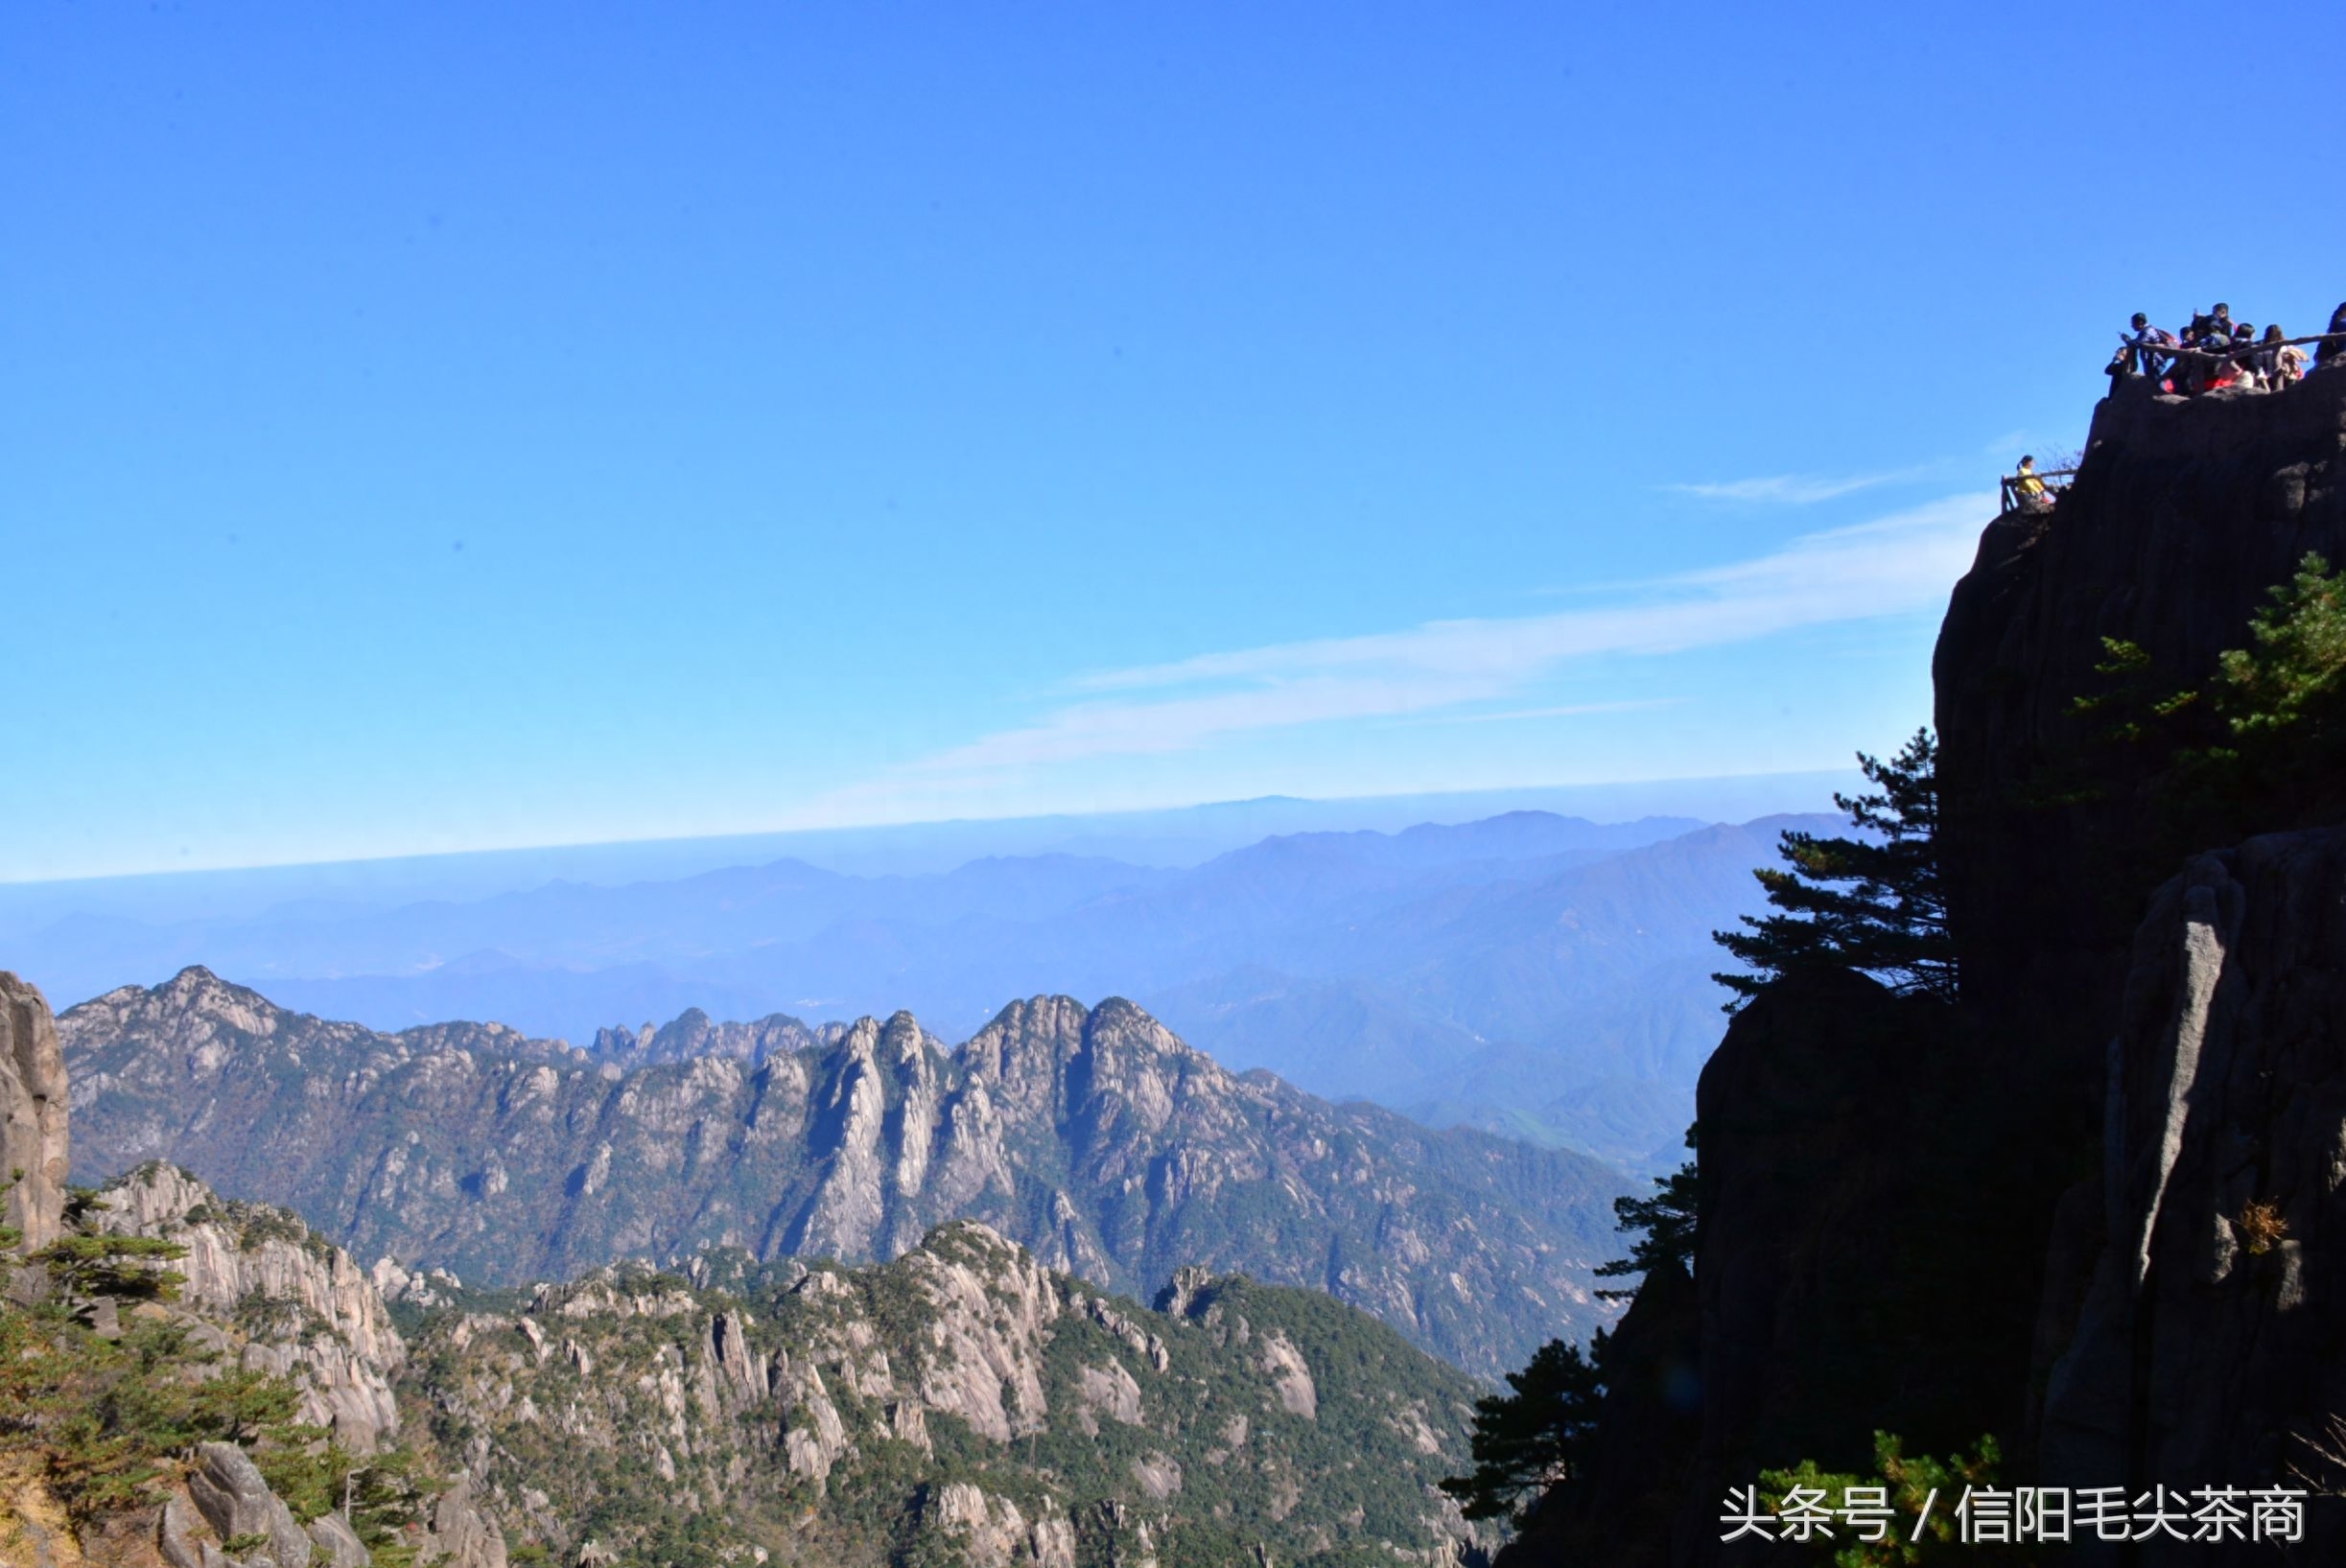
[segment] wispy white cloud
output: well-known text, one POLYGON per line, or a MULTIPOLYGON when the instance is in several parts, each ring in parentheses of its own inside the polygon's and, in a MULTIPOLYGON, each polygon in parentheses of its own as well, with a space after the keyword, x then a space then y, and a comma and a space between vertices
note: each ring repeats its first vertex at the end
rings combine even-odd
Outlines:
POLYGON ((1464 714, 1438 714, 1413 719, 1408 722, 1421 724, 1464 724, 1502 722, 1643 711, 1680 705, 1689 699, 1680 697, 1590 703, 1464 714))
POLYGON ((1926 470, 1909 469, 1865 475, 1836 477, 1787 475, 1750 478, 1726 481, 1676 483, 1663 487, 1671 491, 1709 500, 1773 504, 1806 505, 1920 477, 1926 470))
MULTIPOLYGON (((1615 603, 1537 616, 1437 621, 1396 631, 1214 652, 1164 664, 1093 673, 1071 684, 1076 697, 1026 726, 997 732, 911 763, 897 778, 969 778, 1097 759, 1183 753, 1240 735, 1348 720, 1421 715, 1505 699, 1585 658, 1660 654, 1744 642, 1804 627, 1908 614, 1935 607, 1969 563, 1979 529, 1996 508, 1990 495, 1948 498, 1866 524, 1801 536, 1764 555, 1664 578, 1615 603)), ((1471 722, 1609 711, 1633 704, 1603 704, 1451 715, 1471 722)))

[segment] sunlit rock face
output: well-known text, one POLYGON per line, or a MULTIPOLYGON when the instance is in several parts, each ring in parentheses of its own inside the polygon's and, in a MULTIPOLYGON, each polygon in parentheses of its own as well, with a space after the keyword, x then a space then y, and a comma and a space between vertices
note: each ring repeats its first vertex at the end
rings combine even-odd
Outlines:
POLYGON ((630 1068, 471 1025, 385 1035, 288 1012, 198 969, 152 990, 126 988, 71 1010, 59 1024, 79 1083, 79 1175, 88 1181, 161 1158, 200 1171, 223 1192, 288 1205, 358 1255, 498 1284, 563 1277, 628 1256, 681 1261, 704 1247, 738 1247, 757 1257, 893 1258, 945 1221, 975 1218, 1029 1248, 1043 1264, 1138 1296, 1190 1264, 1330 1291, 1466 1369, 1496 1377, 1563 1327, 1605 1321, 1588 1270, 1617 1250, 1609 1200, 1628 1183, 1586 1158, 1460 1130, 1432 1132, 1371 1106, 1322 1102, 1264 1074, 1230 1074, 1131 1003, 1044 997, 1013 1004, 960 1048, 946 1050, 907 1015, 857 1021, 800 1049, 709 1055, 630 1068))
POLYGON ((69 1158, 67 1124, 68 1103, 65 1062, 51 1012, 39 991, 8 971, 0 971, 0 1183, 8 1184, 0 1205, 0 1222, 20 1232, 19 1247, 28 1252, 46 1245, 60 1233, 69 1158))
POLYGON ((413 1360, 429 1371, 434 1429, 468 1435, 475 1486, 508 1529, 585 1556, 593 1521, 644 1498, 721 1526, 742 1545, 711 1549, 711 1560, 741 1560, 761 1541, 789 1563, 880 1562, 904 1556, 1041 1568, 1110 1568, 1174 1548, 1188 1561, 1292 1561, 1345 1546, 1388 1562, 1454 1568, 1489 1543, 1437 1486, 1464 1461, 1476 1384, 1326 1296, 1188 1271, 1163 1310, 1105 1297, 978 1223, 939 1226, 893 1262, 850 1268, 751 1265, 727 1272, 721 1291, 636 1265, 620 1265, 476 1310, 458 1302, 427 1318, 413 1360))

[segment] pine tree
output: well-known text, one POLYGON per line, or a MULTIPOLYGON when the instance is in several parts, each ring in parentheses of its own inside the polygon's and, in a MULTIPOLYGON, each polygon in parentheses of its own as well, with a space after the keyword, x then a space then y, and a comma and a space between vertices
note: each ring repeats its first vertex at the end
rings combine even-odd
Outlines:
MULTIPOLYGON (((1675 1268, 1691 1274, 1697 1239, 1697 1161, 1690 1159, 1667 1176, 1654 1178, 1655 1195, 1644 1199, 1624 1195, 1614 1200, 1618 1229, 1635 1235, 1630 1257, 1607 1261, 1592 1271, 1598 1277, 1644 1276, 1661 1269, 1675 1268)), ((1620 1299, 1634 1297, 1636 1291, 1601 1289, 1595 1293, 1600 1299, 1620 1299)), ((1696 1147, 1696 1129, 1690 1128, 1686 1139, 1689 1149, 1696 1147)))
POLYGON ((1469 1477, 1443 1479, 1441 1489, 1459 1502, 1467 1520, 1519 1517, 1518 1505, 1573 1473, 1584 1442, 1594 1428, 1604 1391, 1602 1368, 1607 1335, 1600 1329, 1585 1355, 1580 1346, 1558 1339, 1543 1346, 1522 1371, 1506 1374, 1513 1394, 1487 1396, 1477 1401, 1469 1448, 1476 1466, 1469 1477))
POLYGON ((1772 980, 1793 972, 1822 968, 1854 970, 1883 979, 1900 994, 1952 1001, 1958 977, 1935 841, 1938 814, 1935 738, 1925 728, 1888 762, 1859 753, 1859 765, 1879 792, 1834 800, 1867 837, 1826 837, 1788 830, 1779 848, 1788 869, 1763 868, 1754 872, 1776 914, 1740 917, 1746 930, 1712 934, 1749 972, 1713 974, 1734 994, 1724 1010, 1736 1013, 1772 980))

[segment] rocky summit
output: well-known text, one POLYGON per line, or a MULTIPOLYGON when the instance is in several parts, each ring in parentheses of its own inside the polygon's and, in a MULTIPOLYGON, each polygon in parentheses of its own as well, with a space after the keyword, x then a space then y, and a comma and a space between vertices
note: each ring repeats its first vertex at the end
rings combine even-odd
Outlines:
POLYGON ((970 1041, 948 1051, 905 1014, 810 1035, 736 1031, 714 1053, 632 1065, 488 1026, 440 1025, 390 1036, 290 1012, 198 968, 153 989, 124 988, 70 1010, 57 1023, 76 1085, 77 1175, 100 1180, 157 1158, 192 1167, 238 1197, 288 1205, 350 1250, 503 1285, 567 1276, 628 1257, 680 1262, 705 1247, 737 1247, 756 1257, 886 1261, 948 1220, 975 1219, 1030 1250, 1042 1263, 1108 1289, 1146 1296, 1185 1265, 1325 1291, 1382 1319, 1420 1346, 1488 1377, 1515 1367, 1545 1339, 1605 1321, 1588 1271, 1619 1250, 1609 1203, 1626 1183, 1596 1161, 1459 1129, 1434 1133, 1367 1104, 1329 1105, 1261 1073, 1233 1076, 1121 999, 1089 1009, 1062 996, 1014 1003, 970 1041))
POLYGON ((846 1568, 918 1561, 1064 1568, 1158 1563, 1457 1563, 1475 1548, 1475 1533, 1435 1485, 1461 1463, 1474 1385, 1364 1316, 1320 1295, 1188 1273, 1155 1312, 1052 1271, 980 1224, 943 1226, 892 1263, 856 1269, 749 1266, 716 1255, 684 1278, 627 1264, 494 1302, 459 1292, 431 1316, 416 1341, 414 1385, 431 1390, 431 1422, 443 1444, 461 1447, 509 1531, 549 1546, 561 1560, 772 1561, 846 1568))

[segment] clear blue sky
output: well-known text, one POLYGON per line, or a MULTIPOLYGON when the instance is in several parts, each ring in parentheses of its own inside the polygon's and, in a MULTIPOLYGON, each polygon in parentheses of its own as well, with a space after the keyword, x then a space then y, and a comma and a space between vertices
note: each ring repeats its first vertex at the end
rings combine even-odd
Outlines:
POLYGON ((0 690, 12 722, 0 786, 0 878, 1037 810, 1838 766, 1928 716, 1927 646, 2002 465, 2079 440, 2115 327, 2213 302, 2309 331, 2346 293, 2334 100, 2290 63, 2335 50, 2336 6, 1414 6, 78 5, 34 0, 1 30, 0 690))

